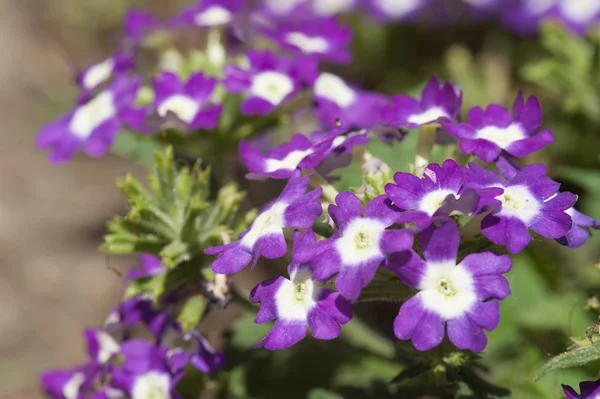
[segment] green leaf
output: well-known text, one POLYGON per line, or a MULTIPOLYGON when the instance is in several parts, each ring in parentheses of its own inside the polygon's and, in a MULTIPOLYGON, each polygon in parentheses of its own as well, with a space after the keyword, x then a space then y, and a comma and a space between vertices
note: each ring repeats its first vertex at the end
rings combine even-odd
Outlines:
POLYGON ((155 140, 154 138, 136 133, 124 131, 119 133, 116 138, 111 150, 116 153, 122 156, 136 161, 147 167, 152 167, 154 158, 153 157, 154 152, 160 149, 160 143, 155 140))
POLYGON ((177 321, 181 326, 184 333, 186 333, 196 328, 202 318, 207 307, 208 303, 205 297, 200 295, 195 295, 188 299, 181 309, 177 317, 177 321))
POLYGON ((539 374, 533 379, 537 381, 540 379, 546 374, 557 370, 581 366, 593 361, 600 359, 600 343, 596 343, 586 347, 578 348, 568 352, 563 353, 553 358, 545 364, 539 374))
POLYGON ((268 333, 272 326, 268 323, 262 324, 258 324, 254 323, 255 313, 246 312, 235 324, 233 331, 232 330, 231 344, 238 349, 246 350, 253 347, 268 333))
POLYGON ((337 399, 341 398, 341 395, 324 389, 318 388, 310 391, 308 395, 308 399, 337 399))

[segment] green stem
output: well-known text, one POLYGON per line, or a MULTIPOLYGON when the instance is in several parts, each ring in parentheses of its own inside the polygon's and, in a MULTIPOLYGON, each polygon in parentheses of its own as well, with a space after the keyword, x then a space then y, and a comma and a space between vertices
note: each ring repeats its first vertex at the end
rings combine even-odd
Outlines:
POLYGON ((395 354, 394 344, 384 337, 369 327, 366 323, 355 317, 341 329, 341 338, 345 340, 355 347, 361 348, 385 358, 393 358, 395 354))
POLYGON ((322 196, 328 201, 333 204, 335 204, 335 199, 339 192, 322 176, 316 172, 312 172, 309 182, 309 185, 314 188, 322 187, 322 196))
POLYGON ((322 222, 317 221, 313 224, 312 228, 315 233, 326 238, 330 238, 335 232, 335 230, 333 229, 328 225, 322 222))
POLYGON ((428 124, 420 127, 419 132, 419 136, 415 160, 415 167, 418 172, 431 161, 431 154, 435 143, 438 124, 428 124))

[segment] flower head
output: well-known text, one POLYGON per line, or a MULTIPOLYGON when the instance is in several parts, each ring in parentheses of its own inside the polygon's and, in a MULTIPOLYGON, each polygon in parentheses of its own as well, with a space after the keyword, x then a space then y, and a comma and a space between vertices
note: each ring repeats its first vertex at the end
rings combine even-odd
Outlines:
POLYGON ((170 24, 183 25, 190 25, 202 28, 209 28, 228 25, 233 21, 236 15, 244 6, 244 0, 205 0, 184 9, 181 13, 170 20, 170 24))
POLYGON ((386 196, 378 196, 365 205, 364 210, 360 200, 353 193, 344 192, 336 196, 336 205, 329 205, 328 213, 340 230, 328 240, 320 243, 322 248, 320 254, 314 261, 314 279, 328 279, 337 273, 336 282, 336 287, 343 296, 354 301, 360 296, 361 290, 371 282, 380 264, 392 253, 406 250, 412 246, 412 236, 405 230, 385 230, 397 221, 399 210, 393 206, 386 196))
POLYGON ((344 128, 359 128, 370 127, 382 122, 382 118, 381 114, 383 109, 387 104, 387 100, 385 96, 375 93, 367 92, 359 90, 349 85, 341 78, 333 74, 326 72, 322 72, 314 83, 314 91, 316 107, 316 114, 322 124, 327 127, 332 128, 336 125, 336 120, 341 120, 343 124, 344 128))
POLYGON ((104 155, 112 144, 122 125, 122 115, 131 109, 139 86, 139 80, 130 80, 125 77, 120 77, 111 83, 109 87, 94 96, 85 96, 80 99, 73 110, 41 128, 36 140, 37 146, 42 149, 51 149, 50 162, 59 163, 67 161, 72 158, 78 149, 82 148, 89 156, 98 157, 104 155))
POLYGON ((83 90, 90 91, 95 89, 113 77, 130 71, 134 66, 133 53, 127 50, 119 52, 99 63, 90 66, 80 71, 77 75, 76 80, 78 84, 83 90))
POLYGON ((83 365, 72 370, 52 370, 43 373, 40 378, 42 387, 49 396, 54 399, 79 399, 82 391, 90 385, 97 372, 97 368, 94 364, 83 365))
POLYGON ((383 117, 385 122, 398 127, 417 128, 424 125, 446 121, 451 121, 457 118, 462 105, 462 91, 458 88, 447 82, 442 84, 438 81, 437 77, 433 76, 422 92, 420 101, 405 95, 398 95, 391 98, 392 105, 383 109, 383 117))
POLYGON ((398 218, 398 223, 416 223, 418 228, 425 228, 436 218, 445 218, 455 211, 464 214, 469 214, 475 210, 479 199, 474 190, 463 190, 464 180, 463 169, 452 160, 446 160, 442 166, 431 164, 424 169, 424 176, 420 178, 410 173, 399 172, 394 175, 395 184, 390 183, 385 186, 386 193, 396 206, 405 212, 398 218))
POLYGON ((277 27, 264 29, 264 34, 276 41, 282 47, 295 53, 315 56, 317 58, 328 61, 341 63, 345 63, 350 61, 351 56, 348 48, 351 40, 351 31, 346 27, 341 26, 334 17, 322 19, 318 18, 303 19, 298 22, 287 21, 278 25, 277 27))
POLYGON ((131 43, 138 44, 142 42, 148 34, 164 26, 162 21, 153 15, 151 12, 144 10, 131 9, 126 14, 124 18, 124 30, 125 36, 131 43))
POLYGON ((367 0, 366 4, 372 11, 374 15, 380 19, 389 20, 398 20, 411 19, 418 15, 420 11, 426 7, 430 0, 367 0))
POLYGON ((314 278, 311 263, 318 251, 316 237, 310 229, 301 234, 295 231, 292 261, 288 268, 290 278, 279 277, 275 279, 262 282, 253 289, 250 296, 251 302, 260 303, 260 308, 255 320, 256 323, 263 323, 276 319, 273 329, 256 345, 272 350, 282 349, 293 345, 302 339, 306 334, 307 326, 311 329, 313 337, 324 340, 332 339, 338 336, 341 330, 340 325, 348 322, 352 316, 352 309, 350 303, 333 290, 324 288, 324 281, 314 278))
POLYGON ((474 154, 481 159, 487 162, 493 162, 504 151, 511 155, 518 157, 526 156, 543 148, 555 140, 549 130, 539 131, 542 124, 542 113, 539 101, 535 96, 530 96, 525 103, 521 92, 515 101, 512 114, 505 108, 496 104, 489 105, 485 111, 479 107, 475 107, 469 110, 467 123, 444 123, 443 127, 451 135, 460 140, 460 149, 467 154, 474 154))
POLYGON ((510 257, 490 252, 470 254, 457 265, 456 260, 460 238, 459 230, 453 220, 445 220, 438 229, 433 224, 419 235, 420 244, 424 254, 424 260, 411 250, 397 255, 388 265, 399 275, 402 281, 409 286, 418 290, 417 294, 402 305, 394 323, 394 332, 399 339, 406 340, 410 339, 417 350, 424 351, 432 349, 441 343, 446 331, 451 342, 458 348, 478 352, 482 351, 488 342, 482 330, 493 330, 499 323, 499 300, 506 298, 510 293, 508 281, 501 275, 509 271, 511 264, 510 257))
POLYGON ((581 394, 577 394, 574 389, 569 386, 562 385, 563 390, 566 395, 566 399, 593 399, 597 398, 600 394, 600 380, 596 380, 598 381, 581 382, 579 386, 581 394))
POLYGON ((211 265, 213 272, 224 274, 231 274, 240 271, 253 261, 254 265, 260 256, 270 259, 280 258, 288 251, 283 232, 283 228, 309 228, 322 213, 322 208, 318 200, 321 194, 321 187, 306 194, 309 176, 300 177, 301 172, 297 169, 292 176, 280 196, 270 204, 266 206, 253 222, 249 229, 240 235, 240 240, 235 242, 207 249, 205 253, 209 255, 220 255, 211 265))
POLYGON ((600 229, 600 221, 584 214, 583 214, 572 207, 564 211, 572 218, 572 227, 566 235, 557 239, 557 242, 570 248, 579 248, 584 244, 591 235, 590 228, 596 229, 600 229))
POLYGON ((465 185, 476 190, 492 210, 481 222, 481 232, 497 245, 505 245, 509 253, 515 254, 521 252, 528 244, 532 238, 528 230, 530 228, 544 237, 557 239, 564 236, 570 231, 572 224, 571 217, 565 212, 575 204, 577 196, 571 193, 558 193, 559 184, 545 176, 546 170, 544 166, 540 164, 529 165, 519 171, 509 180, 504 180, 495 172, 487 171, 475 164, 471 163, 467 172, 465 185))
POLYGON ((293 60, 276 56, 274 53, 268 52, 249 51, 248 56, 248 67, 244 68, 234 65, 228 65, 225 69, 226 76, 223 83, 229 92, 243 94, 245 98, 241 107, 242 113, 248 115, 266 115, 294 96, 304 83, 314 80, 316 73, 316 61, 312 58, 304 58, 293 60))
POLYGON ((111 360, 112 356, 120 352, 120 346, 114 338, 104 330, 98 329, 86 329, 84 332, 85 339, 87 340, 87 348, 91 359, 99 364, 104 364, 111 360))

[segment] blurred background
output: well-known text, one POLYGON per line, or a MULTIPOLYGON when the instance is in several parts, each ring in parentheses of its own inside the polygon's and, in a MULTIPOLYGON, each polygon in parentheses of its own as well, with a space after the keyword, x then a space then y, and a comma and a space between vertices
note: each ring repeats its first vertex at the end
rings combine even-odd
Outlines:
MULTIPOLYGON (((3 255, 0 270, 0 398, 40 398, 36 374, 47 368, 68 367, 84 359, 82 328, 101 324, 118 297, 122 285, 115 270, 124 270, 135 260, 124 257, 108 257, 97 250, 109 218, 126 210, 126 200, 114 186, 115 178, 127 171, 141 177, 145 171, 137 164, 112 155, 95 160, 81 155, 64 165, 50 166, 46 154, 35 148, 34 140, 39 127, 69 109, 77 93, 73 83, 73 70, 103 59, 115 49, 123 13, 131 4, 150 9, 160 15, 172 15, 184 1, 72 0, 0 0, 0 114, 2 142, 0 149, 0 249, 3 255)), ((466 95, 464 108, 495 102, 510 106, 519 88, 541 97, 546 116, 545 127, 551 127, 558 142, 526 161, 546 163, 552 176, 581 197, 580 209, 600 219, 600 105, 597 77, 599 56, 598 43, 558 34, 522 39, 494 23, 461 24, 438 28, 410 26, 389 27, 363 23, 351 16, 347 21, 355 26, 355 63, 335 70, 364 88, 391 94, 401 92, 416 94, 432 73, 462 86, 466 95)), ((483 361, 494 365, 493 381, 514 390, 513 397, 519 399, 559 397, 560 382, 574 383, 598 375, 598 363, 584 369, 555 374, 534 385, 531 378, 547 358, 567 348, 570 336, 581 336, 597 315, 585 309, 586 300, 600 289, 600 271, 594 266, 600 259, 600 241, 597 234, 583 249, 571 250, 537 240, 529 251, 518 256, 510 276, 513 295, 503 303, 501 327, 489 335, 490 344, 483 361)), ((388 161, 394 170, 405 170, 412 151, 410 141, 391 147, 375 146, 370 151, 388 161)), ((356 184, 356 169, 342 176, 342 184, 356 184)), ((369 375, 365 366, 353 375, 369 375)), ((372 367, 382 376, 382 364, 372 367)))

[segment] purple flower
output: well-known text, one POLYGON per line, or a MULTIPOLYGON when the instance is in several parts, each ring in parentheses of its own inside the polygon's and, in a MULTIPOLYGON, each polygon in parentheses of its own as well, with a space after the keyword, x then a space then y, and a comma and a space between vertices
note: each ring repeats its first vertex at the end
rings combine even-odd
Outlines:
POLYGON ((142 42, 148 34, 157 29, 161 28, 163 25, 162 21, 161 21, 150 12, 145 10, 130 9, 126 14, 124 18, 124 30, 126 38, 133 43, 137 44, 142 42))
POLYGON ((490 252, 470 254, 457 265, 456 260, 460 239, 458 228, 453 220, 447 220, 438 228, 432 225, 418 236, 425 260, 423 260, 412 250, 399 254, 390 264, 405 284, 419 291, 415 296, 403 303, 394 323, 394 332, 399 339, 407 340, 411 339, 414 347, 420 351, 429 350, 441 344, 446 331, 451 342, 460 349, 476 352, 483 351, 487 343, 487 338, 481 329, 492 330, 499 324, 499 301, 511 294, 508 282, 502 275, 511 269, 511 260, 508 256, 490 252))
POLYGON ((163 273, 166 271, 166 267, 162 265, 162 262, 160 258, 154 255, 146 253, 143 253, 138 256, 139 265, 136 267, 132 267, 128 272, 126 278, 127 281, 143 278, 152 277, 163 273))
POLYGON ((581 394, 577 394, 574 389, 569 386, 562 385, 563 390, 566 395, 566 399, 593 399, 597 398, 600 394, 600 380, 589 382, 581 382, 579 386, 581 394))
POLYGON ((554 141, 552 134, 549 130, 544 130, 538 133, 542 124, 542 111, 538 98, 532 95, 525 103, 522 91, 514 102, 512 116, 509 110, 497 104, 490 104, 485 111, 479 107, 475 107, 469 110, 467 123, 444 123, 443 127, 451 135, 459 139, 460 149, 467 154, 474 154, 481 159, 487 162, 495 161, 503 150, 513 156, 522 157, 538 151, 554 141))
POLYGON ((224 354, 222 351, 214 349, 205 338, 195 331, 192 331, 186 335, 187 341, 192 343, 192 347, 190 351, 191 354, 190 363, 199 370, 204 373, 211 373, 219 370, 225 367, 226 363, 226 359, 224 354))
POLYGON ((154 99, 153 110, 145 109, 139 109, 128 112, 125 117, 130 125, 143 132, 155 132, 169 125, 173 125, 183 130, 188 131, 198 129, 210 129, 215 127, 218 123, 222 109, 221 105, 215 105, 211 103, 211 96, 217 83, 215 78, 207 78, 200 72, 191 75, 185 84, 181 82, 178 76, 171 72, 163 72, 155 78, 153 83, 155 95, 154 99), (157 118, 159 123, 153 123, 157 118))
POLYGON ((112 330, 125 328, 135 326, 141 323, 147 326, 150 331, 157 339, 157 341, 161 341, 165 332, 172 328, 177 329, 177 326, 167 313, 159 310, 154 307, 151 300, 139 296, 127 299, 122 302, 110 313, 105 322, 105 328, 112 330))
POLYGON ((505 6, 502 18, 503 22, 518 33, 525 34, 532 34, 537 32, 539 25, 540 19, 549 12, 557 0, 548 0, 544 1, 534 0, 525 0, 512 2, 505 6))
POLYGON ((238 12, 244 7, 244 0, 203 0, 190 7, 185 8, 180 14, 171 19, 171 24, 182 25, 186 24, 196 26, 203 28, 208 28, 230 24, 233 20, 238 12))
POLYGON ((319 75, 314 84, 314 90, 317 116, 323 125, 330 128, 334 127, 338 119, 342 121, 344 128, 354 128, 369 127, 377 124, 382 121, 382 111, 388 102, 384 95, 362 91, 350 86, 339 77, 330 73, 324 72, 319 75))
POLYGON ((296 94, 304 82, 314 80, 316 73, 316 61, 312 58, 302 58, 293 60, 280 57, 268 51, 263 52, 252 51, 248 52, 248 68, 244 68, 234 65, 227 65, 225 69, 226 75, 223 83, 229 92, 236 93, 243 93, 245 98, 241 107, 242 113, 248 115, 264 115, 269 113, 296 94))
POLYGON ((308 184, 309 176, 300 177, 301 172, 297 170, 292 176, 280 196, 263 210, 248 229, 240 235, 240 240, 232 243, 207 249, 205 253, 209 255, 220 255, 212 264, 212 270, 217 273, 230 274, 240 271, 252 262, 256 262, 261 255, 269 259, 274 259, 282 257, 288 251, 283 232, 283 228, 309 228, 322 213, 322 208, 318 200, 321 194, 321 187, 305 194, 308 184))
POLYGON ((80 147, 89 155, 95 157, 103 156, 112 144, 122 125, 121 115, 130 109, 135 99, 139 85, 139 80, 130 80, 125 77, 121 77, 112 82, 108 88, 93 97, 84 96, 71 111, 43 127, 37 137, 36 141, 38 148, 51 150, 50 160, 53 164, 67 161, 71 158, 80 147))
POLYGON ((319 16, 329 16, 337 14, 344 12, 348 12, 352 10, 361 0, 312 0, 312 9, 313 13, 319 16))
POLYGON ((289 278, 280 277, 260 283, 251 291, 250 300, 255 303, 260 303, 260 308, 254 322, 261 324, 276 319, 273 329, 256 345, 271 350, 283 349, 298 343, 306 334, 306 328, 310 327, 313 337, 323 340, 329 340, 339 336, 341 329, 340 324, 346 324, 352 317, 352 308, 350 303, 333 290, 324 288, 324 281, 314 278, 311 262, 318 253, 316 236, 310 228, 301 235, 297 230, 294 234, 294 243, 291 263, 288 268, 289 278))
POLYGON ((328 17, 340 13, 349 11, 363 0, 262 0, 262 9, 269 17, 284 18, 290 17, 295 19, 299 18, 307 19, 314 18, 314 16, 321 17, 328 17))
POLYGON ((380 19, 389 20, 411 19, 416 16, 423 9, 427 6, 430 0, 366 0, 367 7, 372 10, 373 14, 380 19))
POLYGON ((334 16, 330 18, 322 19, 316 18, 304 19, 296 23, 288 21, 279 25, 277 28, 272 28, 264 29, 264 33, 273 39, 284 48, 297 53, 309 55, 313 55, 320 59, 332 62, 345 63, 350 61, 351 55, 348 48, 351 40, 351 31, 346 27, 340 26, 334 16))
POLYGON ((105 331, 98 329, 85 329, 84 334, 87 344, 88 352, 91 359, 99 364, 105 364, 116 354, 120 353, 120 346, 110 334, 105 331))
POLYGON ((360 200, 353 193, 345 192, 337 196, 335 205, 330 205, 328 211, 330 216, 340 230, 329 239, 320 243, 322 248, 319 255, 314 261, 314 278, 326 280, 338 272, 336 279, 336 287, 343 296, 354 301, 360 296, 361 290, 371 282, 379 266, 389 254, 406 250, 412 246, 413 238, 406 230, 385 230, 397 221, 399 210, 392 205, 387 196, 378 196, 365 205, 364 210, 360 200))
POLYGON ((445 218, 455 211, 467 215, 473 212, 478 204, 479 196, 472 190, 463 190, 464 177, 462 168, 450 159, 445 161, 443 165, 431 164, 426 167, 422 179, 410 173, 397 172, 394 176, 395 184, 387 184, 385 188, 386 192, 395 205, 404 211, 397 221, 399 223, 416 223, 417 227, 421 229, 425 228, 436 218, 445 218))
POLYGON ((556 239, 564 236, 571 230, 572 222, 571 217, 565 212, 574 205, 577 200, 577 196, 571 193, 558 193, 559 184, 545 176, 546 170, 542 164, 529 165, 520 170, 509 180, 502 180, 498 174, 491 171, 487 171, 472 162, 467 170, 465 186, 475 189, 480 195, 483 201, 492 208, 491 213, 483 218, 481 225, 481 231, 489 239, 497 245, 505 245, 508 252, 514 254, 521 252, 528 244, 532 238, 528 230, 530 228, 544 237, 556 239), (499 188, 503 189, 502 193, 495 191, 499 188))
POLYGON ((44 372, 41 376, 41 383, 46 393, 54 399, 80 399, 80 393, 90 381, 95 374, 96 369, 92 364, 78 367, 73 370, 55 370, 44 372))
POLYGON ((544 19, 560 21, 569 31, 577 35, 584 35, 589 28, 598 24, 600 17, 600 2, 593 0, 574 1, 572 0, 558 0, 556 5, 549 10, 544 19))
POLYGON ((116 75, 123 74, 131 70, 134 66, 133 53, 130 51, 123 51, 117 53, 114 55, 101 62, 88 67, 79 72, 76 78, 78 85, 83 89, 89 91, 93 90, 116 75))
POLYGON ((562 245, 568 246, 570 248, 579 248, 584 244, 591 235, 589 228, 600 229, 600 221, 594 219, 582 213, 572 207, 564 211, 572 218, 572 227, 566 235, 555 240, 562 245))
POLYGON ((447 82, 441 85, 436 76, 433 76, 425 87, 422 92, 420 101, 405 95, 398 95, 391 98, 392 105, 383 109, 383 119, 388 123, 395 126, 416 129, 423 125, 448 121, 455 120, 460 112, 462 101, 462 91, 458 88, 447 82))

